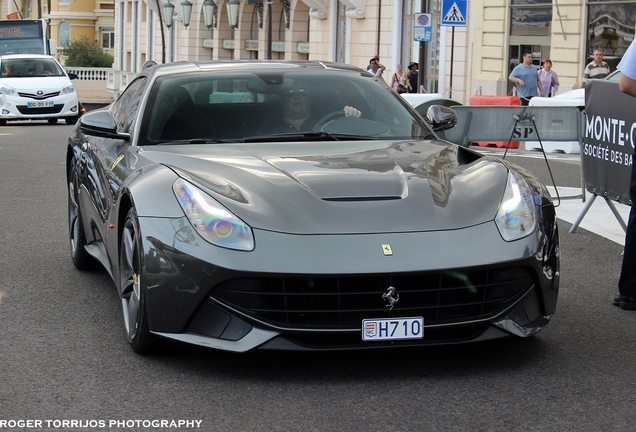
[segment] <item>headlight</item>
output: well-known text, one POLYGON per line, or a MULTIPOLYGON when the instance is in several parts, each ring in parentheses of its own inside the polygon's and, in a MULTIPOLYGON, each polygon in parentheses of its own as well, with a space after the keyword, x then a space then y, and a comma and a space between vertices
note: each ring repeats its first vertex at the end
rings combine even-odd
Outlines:
POLYGON ((61 90, 61 93, 62 95, 71 93, 75 92, 74 87, 72 84, 70 84, 66 86, 61 90))
POLYGON ((3 94, 8 95, 13 95, 17 94, 17 93, 16 89, 10 87, 4 86, 0 88, 0 92, 3 94))
POLYGON ((190 183, 182 179, 178 179, 173 185, 173 190, 183 210, 190 222, 205 240, 215 245, 231 249, 250 251, 254 249, 254 238, 250 227, 204 192, 190 183))
POLYGON ((520 175, 514 171, 510 171, 508 177, 506 189, 495 220, 497 226, 504 240, 509 241, 520 239, 529 235, 535 230, 536 224, 536 217, 532 192, 525 179, 520 175))

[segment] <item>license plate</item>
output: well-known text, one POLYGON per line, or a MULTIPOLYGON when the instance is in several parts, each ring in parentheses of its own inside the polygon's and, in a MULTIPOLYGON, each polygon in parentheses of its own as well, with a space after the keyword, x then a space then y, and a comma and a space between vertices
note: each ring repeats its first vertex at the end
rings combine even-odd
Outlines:
POLYGON ((408 318, 371 319, 362 320, 362 341, 377 341, 415 339, 422 339, 424 335, 424 322, 423 317, 412 317, 408 318))
POLYGON ((37 101, 35 102, 28 102, 27 105, 28 108, 36 108, 49 107, 53 107, 55 102, 51 101, 37 101))

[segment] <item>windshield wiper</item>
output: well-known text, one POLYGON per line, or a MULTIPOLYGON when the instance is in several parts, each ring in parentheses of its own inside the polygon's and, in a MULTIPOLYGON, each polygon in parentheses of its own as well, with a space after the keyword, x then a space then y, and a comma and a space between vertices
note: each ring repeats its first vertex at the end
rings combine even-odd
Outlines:
POLYGON ((321 131, 319 132, 298 132, 274 134, 260 135, 252 136, 244 138, 244 142, 269 142, 292 141, 300 140, 307 141, 332 141, 355 140, 375 140, 379 138, 364 135, 344 134, 339 133, 334 134, 321 131))
POLYGON ((193 139, 177 140, 161 142, 156 145, 163 145, 184 144, 197 144, 220 143, 230 143, 235 141, 220 140, 218 139, 206 138, 191 138, 193 139))

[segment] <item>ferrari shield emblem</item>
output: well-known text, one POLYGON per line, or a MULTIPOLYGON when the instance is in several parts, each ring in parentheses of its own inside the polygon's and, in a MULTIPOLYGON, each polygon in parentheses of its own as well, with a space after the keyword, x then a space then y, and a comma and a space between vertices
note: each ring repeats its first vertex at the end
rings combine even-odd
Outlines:
POLYGON ((388 244, 384 244, 383 246, 382 244, 382 249, 385 256, 389 256, 393 255, 393 253, 390 245, 388 244))

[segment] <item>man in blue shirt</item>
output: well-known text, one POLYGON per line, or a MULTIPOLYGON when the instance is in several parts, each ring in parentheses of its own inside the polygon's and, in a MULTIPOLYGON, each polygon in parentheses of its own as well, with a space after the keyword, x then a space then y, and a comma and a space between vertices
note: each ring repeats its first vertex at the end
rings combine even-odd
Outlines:
POLYGON ((525 52, 523 55, 523 63, 515 67, 509 77, 509 81, 516 83, 518 92, 522 105, 526 106, 531 98, 539 95, 543 96, 543 91, 538 81, 538 75, 537 70, 532 63, 533 56, 531 52, 525 52))

